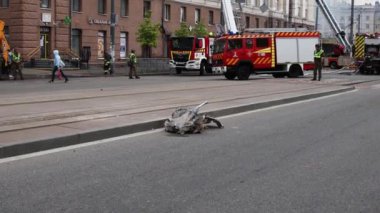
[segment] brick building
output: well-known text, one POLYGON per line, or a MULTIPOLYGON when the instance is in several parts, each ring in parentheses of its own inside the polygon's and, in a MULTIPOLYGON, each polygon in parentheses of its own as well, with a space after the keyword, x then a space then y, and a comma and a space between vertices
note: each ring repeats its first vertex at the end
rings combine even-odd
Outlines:
MULTIPOLYGON (((84 52, 91 52, 90 63, 95 64, 102 63, 103 53, 110 50, 110 26, 111 0, 7 0, 1 0, 0 5, 0 19, 6 22, 5 32, 12 47, 17 47, 25 58, 46 59, 52 58, 52 49, 59 49, 62 53, 73 57, 84 52)), ((207 26, 210 32, 216 32, 216 26, 223 22, 220 0, 115 0, 115 12, 117 16, 117 24, 115 30, 115 60, 123 60, 130 49, 135 49, 138 55, 149 55, 153 57, 166 57, 167 51, 167 39, 179 28, 181 21, 190 26, 195 26, 196 22, 201 22, 207 26), (158 39, 158 46, 149 50, 143 50, 136 41, 136 34, 139 24, 143 21, 144 15, 147 11, 151 11, 153 22, 162 25, 161 34, 158 39)), ((286 0, 282 1, 274 0, 265 1, 259 0, 244 0, 243 5, 244 16, 241 20, 245 27, 312 27, 314 23, 314 17, 309 8, 310 0, 286 0), (263 11, 263 6, 268 9, 263 11)))

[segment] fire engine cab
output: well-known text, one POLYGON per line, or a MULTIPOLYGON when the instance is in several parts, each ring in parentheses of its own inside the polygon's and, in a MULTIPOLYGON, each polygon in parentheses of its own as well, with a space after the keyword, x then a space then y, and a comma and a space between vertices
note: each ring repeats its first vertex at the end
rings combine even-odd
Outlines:
POLYGON ((227 79, 231 80, 237 78, 240 80, 247 80, 252 73, 257 74, 271 74, 276 78, 281 78, 286 76, 291 77, 295 77, 302 76, 304 70, 311 70, 314 66, 314 55, 315 45, 320 43, 320 32, 310 32, 305 30, 301 32, 296 29, 292 32, 290 29, 284 28, 283 31, 271 32, 265 32, 266 29, 256 29, 256 32, 240 35, 227 35, 216 39, 214 43, 212 60, 213 64, 212 71, 215 73, 223 73, 227 79))
POLYGON ((169 63, 170 67, 175 69, 177 74, 181 74, 183 70, 184 71, 199 71, 199 74, 202 75, 206 72, 211 73, 211 47, 215 38, 209 37, 198 38, 193 36, 191 37, 172 37, 170 40, 170 59, 169 63))

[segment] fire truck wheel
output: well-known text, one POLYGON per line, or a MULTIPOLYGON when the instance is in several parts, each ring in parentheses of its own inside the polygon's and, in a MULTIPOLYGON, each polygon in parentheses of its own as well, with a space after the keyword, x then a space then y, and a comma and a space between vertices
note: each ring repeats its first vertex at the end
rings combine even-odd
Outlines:
POLYGON ((181 74, 182 73, 182 69, 178 68, 176 68, 176 74, 181 74))
POLYGON ((228 71, 223 75, 227 78, 225 79, 231 80, 235 79, 237 75, 235 71, 228 71))
POLYGON ((248 79, 250 75, 250 67, 247 65, 241 65, 241 67, 240 65, 238 69, 238 73, 237 75, 239 80, 248 80, 248 79))
POLYGON ((292 65, 289 70, 288 77, 291 78, 296 78, 300 76, 301 74, 302 76, 302 68, 298 65, 292 65))

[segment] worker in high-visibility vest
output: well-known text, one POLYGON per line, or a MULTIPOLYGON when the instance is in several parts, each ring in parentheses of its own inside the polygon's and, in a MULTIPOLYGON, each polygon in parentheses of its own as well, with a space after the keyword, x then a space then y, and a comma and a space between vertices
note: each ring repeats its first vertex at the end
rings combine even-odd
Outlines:
POLYGON ((15 47, 14 50, 11 52, 12 56, 11 55, 12 60, 11 67, 11 71, 13 74, 14 80, 16 80, 17 79, 17 75, 19 75, 21 80, 24 80, 22 72, 22 64, 21 55, 17 50, 15 47))
POLYGON ((318 81, 320 81, 322 76, 322 57, 324 56, 324 52, 319 44, 317 44, 315 45, 314 58, 314 64, 313 81, 317 80, 317 71, 318 73, 318 81))

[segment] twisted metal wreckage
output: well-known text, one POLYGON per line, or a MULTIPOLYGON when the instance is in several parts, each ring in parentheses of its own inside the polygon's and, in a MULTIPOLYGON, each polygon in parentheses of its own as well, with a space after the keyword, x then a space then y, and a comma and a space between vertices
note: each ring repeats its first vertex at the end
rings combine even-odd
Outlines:
POLYGON ((186 133, 200 133, 206 128, 208 124, 212 122, 216 124, 218 128, 224 128, 220 121, 212 117, 210 117, 205 114, 198 114, 200 108, 209 102, 206 101, 193 108, 185 107, 179 107, 172 113, 171 117, 166 120, 164 124, 165 128, 165 131, 173 133, 177 133, 182 135, 186 133))

